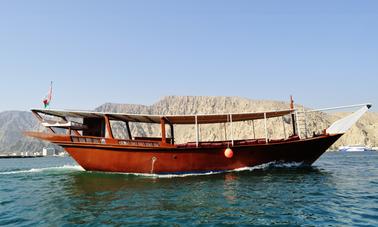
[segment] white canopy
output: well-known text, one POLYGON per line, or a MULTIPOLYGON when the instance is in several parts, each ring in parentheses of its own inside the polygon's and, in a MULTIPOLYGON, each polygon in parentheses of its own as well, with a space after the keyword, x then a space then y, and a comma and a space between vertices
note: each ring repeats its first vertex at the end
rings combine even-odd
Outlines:
POLYGON ((159 123, 163 117, 168 123, 175 124, 195 124, 196 121, 198 124, 221 123, 232 122, 270 118, 278 117, 290 114, 295 111, 291 109, 265 112, 245 113, 217 114, 209 114, 187 115, 149 115, 139 114, 117 113, 104 112, 82 111, 52 110, 54 109, 32 109, 32 112, 37 113, 60 117, 85 118, 104 118, 106 114, 109 119, 114 120, 119 120, 131 122, 156 123, 159 123))

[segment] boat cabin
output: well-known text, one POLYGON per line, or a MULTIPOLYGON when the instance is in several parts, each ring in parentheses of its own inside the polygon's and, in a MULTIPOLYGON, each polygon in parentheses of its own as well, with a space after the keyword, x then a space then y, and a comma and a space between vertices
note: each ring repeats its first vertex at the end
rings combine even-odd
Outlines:
MULTIPOLYGON (((147 115, 137 114, 111 113, 84 111, 74 111, 41 109, 33 109, 32 112, 51 133, 70 135, 72 143, 92 143, 115 144, 132 146, 155 147, 195 147, 218 146, 227 146, 255 144, 265 144, 275 141, 269 140, 267 125, 267 119, 281 117, 283 121, 285 116, 291 118, 292 130, 293 134, 279 141, 299 139, 296 132, 298 127, 295 123, 295 110, 291 109, 276 111, 248 113, 220 114, 177 115, 147 115), (233 126, 235 122, 255 121, 260 120, 264 121, 265 131, 265 138, 256 139, 253 124, 253 138, 241 140, 235 140, 233 126), (217 141, 200 141, 199 131, 200 125, 209 124, 227 124, 231 126, 228 132, 227 140, 217 141), (133 135, 130 128, 130 123, 143 123, 159 125, 161 134, 160 137, 143 136, 133 135), (176 125, 195 125, 195 141, 191 141, 181 144, 176 144, 174 129, 176 125), (125 138, 116 138, 113 133, 114 129, 114 123, 120 124, 125 132, 125 138)), ((285 122, 282 129, 285 130, 285 122)))

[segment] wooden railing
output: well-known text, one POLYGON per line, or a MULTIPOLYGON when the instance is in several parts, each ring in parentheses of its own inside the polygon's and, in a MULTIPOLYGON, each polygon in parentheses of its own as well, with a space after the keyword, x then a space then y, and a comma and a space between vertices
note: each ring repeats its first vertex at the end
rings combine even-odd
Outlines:
POLYGON ((160 146, 160 142, 155 141, 151 141, 135 140, 118 140, 118 144, 125 145, 137 146, 152 147, 158 147, 160 146))
POLYGON ((71 140, 72 142, 83 143, 96 143, 98 144, 105 143, 105 139, 103 138, 96 137, 80 136, 71 136, 71 140))
POLYGON ((71 136, 71 141, 75 143, 80 143, 99 144, 112 144, 127 145, 132 146, 151 147, 159 147, 160 145, 160 141, 146 140, 134 140, 114 139, 110 139, 97 137, 83 136, 71 136))

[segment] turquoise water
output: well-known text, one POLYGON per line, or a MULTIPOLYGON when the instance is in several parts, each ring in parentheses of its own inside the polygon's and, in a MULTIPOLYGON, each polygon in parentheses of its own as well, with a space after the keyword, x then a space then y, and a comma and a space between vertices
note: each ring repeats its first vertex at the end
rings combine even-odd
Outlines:
POLYGON ((147 176, 85 172, 70 158, 0 159, 0 226, 69 226, 76 223, 85 226, 107 225, 111 226, 130 225, 219 225, 224 224, 251 225, 330 226, 378 226, 378 152, 362 153, 327 153, 310 168, 298 168, 294 166, 266 166, 253 170, 198 176, 174 177, 166 176, 162 178, 147 176))

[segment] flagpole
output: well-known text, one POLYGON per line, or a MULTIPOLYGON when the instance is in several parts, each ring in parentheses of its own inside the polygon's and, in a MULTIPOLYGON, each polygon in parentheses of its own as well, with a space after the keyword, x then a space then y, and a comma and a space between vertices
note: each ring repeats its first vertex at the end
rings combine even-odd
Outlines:
POLYGON ((48 107, 50 110, 50 108, 52 97, 53 82, 52 80, 50 84, 50 88, 49 97, 50 95, 49 99, 49 103, 48 107))
POLYGON ((50 109, 50 106, 52 98, 52 91, 53 81, 50 82, 50 87, 48 93, 43 100, 44 106, 44 108, 46 108, 50 109))

